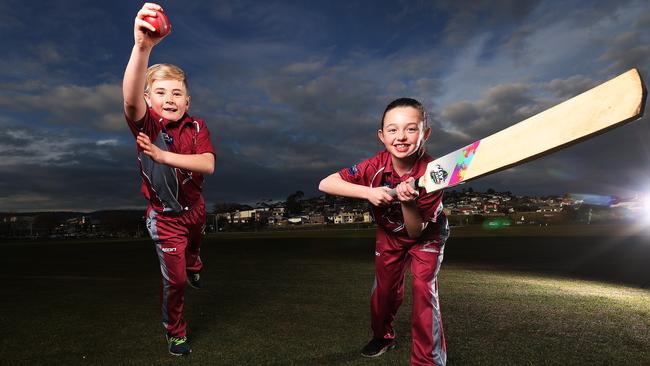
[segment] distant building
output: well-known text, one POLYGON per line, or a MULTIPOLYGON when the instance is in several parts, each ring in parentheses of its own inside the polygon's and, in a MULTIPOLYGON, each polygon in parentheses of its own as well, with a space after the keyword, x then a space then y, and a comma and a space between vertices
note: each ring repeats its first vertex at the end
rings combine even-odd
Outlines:
POLYGON ((296 216, 294 217, 290 217, 286 220, 291 224, 298 225, 301 225, 309 222, 309 217, 305 216, 296 216))
POLYGON ((324 224, 325 222, 325 216, 321 214, 313 214, 309 216, 309 223, 312 224, 324 224))
POLYGON ((335 224, 339 224, 354 223, 355 221, 355 214, 351 212, 341 212, 334 216, 334 222, 335 224))
POLYGON ((256 210, 252 209, 251 210, 247 210, 237 211, 232 216, 233 223, 242 224, 246 223, 251 222, 255 219, 255 211, 256 210))

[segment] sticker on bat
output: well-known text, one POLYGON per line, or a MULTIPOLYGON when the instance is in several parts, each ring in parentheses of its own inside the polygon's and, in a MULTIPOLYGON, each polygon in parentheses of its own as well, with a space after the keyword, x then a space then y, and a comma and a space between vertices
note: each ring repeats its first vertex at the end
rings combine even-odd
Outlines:
POLYGON ((463 181, 465 173, 471 162, 474 156, 476 150, 481 140, 478 140, 473 143, 467 146, 463 149, 461 154, 459 155, 457 163, 455 167, 448 185, 452 185, 463 181))
POLYGON ((432 179, 435 184, 441 184, 447 180, 448 174, 440 164, 436 164, 434 168, 431 170, 430 175, 432 179))

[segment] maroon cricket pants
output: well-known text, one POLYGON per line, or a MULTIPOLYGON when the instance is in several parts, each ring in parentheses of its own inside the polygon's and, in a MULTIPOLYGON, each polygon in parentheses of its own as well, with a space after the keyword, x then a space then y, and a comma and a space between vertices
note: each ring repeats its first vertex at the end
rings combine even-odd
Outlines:
POLYGON ((420 243, 407 247, 393 235, 378 227, 376 239, 375 262, 375 278, 371 298, 371 325, 375 338, 394 339, 393 321, 404 296, 404 281, 406 268, 410 264, 412 276, 412 317, 411 321, 412 343, 411 364, 415 366, 426 365, 446 365, 446 349, 439 301, 437 276, 442 262, 444 246, 448 233, 440 236, 438 240, 420 243))
POLYGON ((154 242, 159 260, 162 277, 161 304, 163 324, 169 336, 176 337, 182 337, 186 335, 186 324, 182 315, 185 289, 187 284, 187 271, 198 272, 202 269, 202 263, 199 255, 201 243, 205 227, 205 204, 202 196, 199 201, 191 208, 178 214, 157 213, 150 205, 147 211, 147 227, 150 235, 154 242))

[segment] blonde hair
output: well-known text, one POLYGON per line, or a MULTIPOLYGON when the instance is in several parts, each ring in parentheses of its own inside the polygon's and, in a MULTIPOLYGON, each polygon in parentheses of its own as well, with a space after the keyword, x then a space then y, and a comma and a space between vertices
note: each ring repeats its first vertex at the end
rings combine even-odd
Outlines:
POLYGON ((149 67, 146 72, 145 93, 148 93, 152 84, 156 80, 177 80, 182 82, 189 94, 186 75, 184 71, 179 67, 175 65, 171 64, 156 64, 149 67))

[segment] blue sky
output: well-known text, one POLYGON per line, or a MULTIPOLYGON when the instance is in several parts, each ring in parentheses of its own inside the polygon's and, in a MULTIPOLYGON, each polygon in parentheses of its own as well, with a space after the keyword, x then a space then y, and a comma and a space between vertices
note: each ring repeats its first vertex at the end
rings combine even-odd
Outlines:
MULTIPOLYGON (((172 25, 173 33, 154 49, 151 61, 176 63, 187 71, 193 103, 190 112, 207 120, 218 155, 215 174, 207 178, 204 194, 209 205, 219 201, 255 203, 267 199, 283 199, 298 189, 314 197, 320 178, 364 159, 382 149, 375 136, 385 104, 398 97, 407 96, 421 100, 429 110, 433 132, 427 151, 437 157, 502 129, 636 66, 647 80, 650 69, 650 4, 646 1, 364 1, 295 2, 289 1, 162 1, 172 25)), ((0 37, 4 50, 0 65, 0 211, 90 210, 144 207, 146 203, 140 193, 134 141, 122 117, 121 79, 133 42, 133 18, 143 2, 121 1, 106 2, 84 1, 25 2, 0 0, 0 37)), ((468 184, 476 189, 508 190, 518 194, 550 194, 581 193, 630 196, 650 190, 650 129, 647 118, 534 162, 468 184)))

